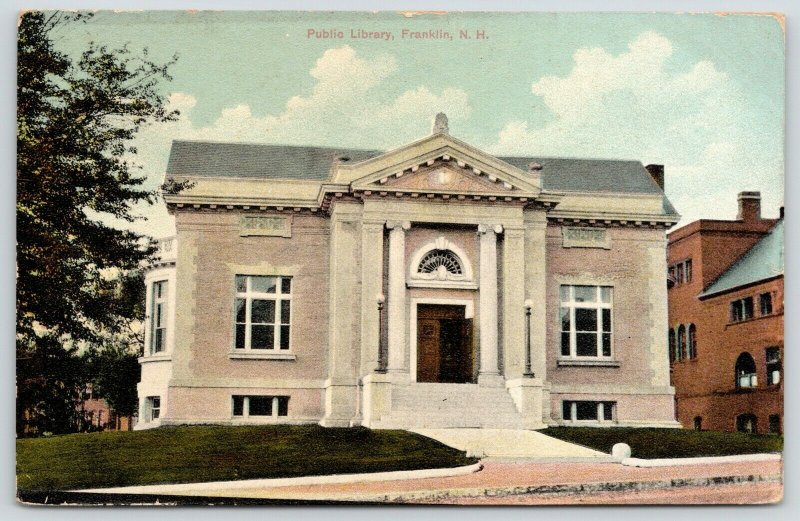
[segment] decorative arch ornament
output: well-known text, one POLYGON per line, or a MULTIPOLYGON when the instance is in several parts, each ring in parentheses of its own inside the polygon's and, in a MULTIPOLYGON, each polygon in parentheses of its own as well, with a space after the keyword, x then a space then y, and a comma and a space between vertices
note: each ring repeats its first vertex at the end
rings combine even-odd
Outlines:
POLYGON ((455 244, 441 236, 436 239, 422 246, 412 255, 409 270, 409 277, 412 285, 429 283, 433 286, 440 286, 459 285, 473 282, 473 278, 471 266, 465 252, 455 244))

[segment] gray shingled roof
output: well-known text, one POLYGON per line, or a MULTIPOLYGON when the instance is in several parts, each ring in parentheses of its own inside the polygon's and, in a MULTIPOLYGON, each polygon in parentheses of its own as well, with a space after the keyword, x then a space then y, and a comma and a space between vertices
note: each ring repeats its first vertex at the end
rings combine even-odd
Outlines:
POLYGON ((167 176, 230 177, 276 179, 300 179, 321 181, 329 178, 332 162, 339 157, 349 157, 351 162, 358 162, 381 154, 382 151, 357 150, 340 148, 211 142, 194 141, 173 141, 167 168, 167 176))
POLYGON ((727 291, 750 284, 775 277, 784 273, 784 228, 783 221, 781 218, 767 234, 712 283, 700 296, 702 298, 727 291))
MULTIPOLYGON (((188 141, 174 141, 172 147, 167 168, 167 176, 234 177, 273 179, 303 179, 321 181, 329 178, 331 163, 337 158, 346 157, 353 163, 380 155, 383 151, 321 147, 188 141)), ((659 194, 661 190, 640 162, 620 160, 498 156, 502 160, 524 171, 528 170, 530 163, 535 162, 542 164, 542 181, 544 189, 555 191, 608 192, 659 194)), ((665 197, 664 211, 668 214, 677 213, 665 197)))

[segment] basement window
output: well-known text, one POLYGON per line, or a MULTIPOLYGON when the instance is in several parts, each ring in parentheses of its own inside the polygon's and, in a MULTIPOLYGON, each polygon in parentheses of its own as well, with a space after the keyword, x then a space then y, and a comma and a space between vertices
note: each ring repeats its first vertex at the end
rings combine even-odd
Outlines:
POLYGON ((562 418, 566 421, 613 421, 615 416, 616 402, 582 401, 565 401, 562 402, 562 418))
POLYGON ((237 395, 232 395, 232 413, 234 417, 283 417, 288 416, 288 408, 289 396, 271 396, 255 395, 251 396, 237 395))

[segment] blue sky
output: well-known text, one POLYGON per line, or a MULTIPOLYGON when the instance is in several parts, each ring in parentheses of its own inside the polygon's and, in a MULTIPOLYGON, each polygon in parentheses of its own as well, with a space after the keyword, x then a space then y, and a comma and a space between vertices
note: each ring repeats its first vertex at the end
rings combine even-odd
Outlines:
MULTIPOLYGON (((127 43, 133 48, 148 47, 153 58, 162 61, 177 53, 180 59, 172 71, 175 80, 162 86, 172 105, 183 113, 178 123, 151 126, 139 135, 139 160, 151 186, 161 183, 172 138, 382 148, 393 148, 428 134, 433 115, 440 110, 449 114, 451 133, 490 153, 550 156, 618 158, 665 164, 667 194, 683 216, 682 225, 698 218, 735 218, 738 191, 761 190, 765 215, 776 216, 783 199, 784 44, 780 23, 770 16, 697 14, 563 13, 455 13, 409 17, 396 13, 161 12, 101 13, 85 25, 74 25, 59 34, 58 46, 69 52, 78 52, 90 40, 114 46, 127 43), (402 31, 449 31, 454 39, 419 40, 402 37, 402 31), (350 30, 392 32, 392 40, 352 39, 350 30), (309 38, 309 30, 343 32, 343 38, 309 38), (459 39, 461 29, 470 32, 471 40, 459 39), (476 39, 475 31, 483 31, 486 39, 476 39)), ((160 237, 173 234, 173 223, 162 206, 139 209, 148 219, 135 225, 137 230, 160 237)))

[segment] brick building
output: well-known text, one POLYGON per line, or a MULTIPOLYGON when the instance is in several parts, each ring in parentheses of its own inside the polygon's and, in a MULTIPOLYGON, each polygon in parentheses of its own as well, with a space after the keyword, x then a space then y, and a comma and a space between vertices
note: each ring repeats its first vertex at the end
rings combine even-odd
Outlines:
POLYGON ((743 191, 738 197, 739 211, 736 220, 698 220, 668 234, 669 312, 669 336, 671 377, 676 390, 676 417, 685 428, 710 430, 760 432, 782 432, 783 411, 783 219, 762 219, 760 208, 760 193, 743 191))
POLYGON ((138 428, 184 423, 319 423, 326 426, 362 425, 374 428, 452 427, 541 428, 554 424, 676 427, 667 353, 666 230, 680 218, 663 193, 663 170, 640 162, 540 157, 495 157, 449 135, 445 115, 438 115, 431 135, 390 151, 350 150, 320 147, 198 142, 173 142, 167 178, 194 183, 189 190, 164 197, 169 211, 175 216, 177 237, 163 243, 161 259, 147 271, 147 315, 138 428))

